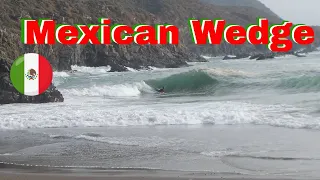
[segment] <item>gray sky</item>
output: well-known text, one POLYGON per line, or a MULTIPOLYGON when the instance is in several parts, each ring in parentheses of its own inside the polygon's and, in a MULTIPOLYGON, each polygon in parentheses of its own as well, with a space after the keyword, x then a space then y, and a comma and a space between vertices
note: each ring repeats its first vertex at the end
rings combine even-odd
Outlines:
POLYGON ((320 25, 320 0, 259 0, 263 3, 285 20, 291 21, 294 23, 298 23, 310 25, 320 25))

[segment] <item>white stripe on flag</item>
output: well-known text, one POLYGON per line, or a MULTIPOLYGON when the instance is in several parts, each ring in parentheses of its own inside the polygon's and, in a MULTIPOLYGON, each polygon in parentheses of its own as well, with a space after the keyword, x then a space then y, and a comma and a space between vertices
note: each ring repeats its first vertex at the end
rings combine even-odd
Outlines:
POLYGON ((31 96, 38 95, 39 93, 39 56, 38 54, 30 53, 24 55, 24 94, 27 95, 31 96), (36 79, 34 80, 29 80, 26 76, 26 75, 30 69, 34 69, 38 75, 36 79))

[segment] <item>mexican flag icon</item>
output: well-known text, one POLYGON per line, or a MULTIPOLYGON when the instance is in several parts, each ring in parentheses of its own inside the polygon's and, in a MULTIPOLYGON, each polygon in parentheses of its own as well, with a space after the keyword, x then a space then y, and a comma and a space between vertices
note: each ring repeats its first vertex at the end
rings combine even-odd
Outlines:
POLYGON ((20 93, 25 95, 32 96, 40 95, 48 89, 52 82, 53 75, 53 71, 51 66, 48 60, 42 56, 38 54, 33 53, 29 53, 22 56, 15 60, 11 67, 10 74, 11 81, 13 85, 20 93))

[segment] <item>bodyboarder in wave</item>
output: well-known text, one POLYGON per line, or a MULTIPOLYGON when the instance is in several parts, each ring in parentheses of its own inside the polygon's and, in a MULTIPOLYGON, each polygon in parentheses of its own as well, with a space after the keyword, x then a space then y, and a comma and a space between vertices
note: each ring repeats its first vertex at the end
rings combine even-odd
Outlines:
POLYGON ((164 88, 163 86, 162 88, 155 90, 160 93, 165 93, 164 88))

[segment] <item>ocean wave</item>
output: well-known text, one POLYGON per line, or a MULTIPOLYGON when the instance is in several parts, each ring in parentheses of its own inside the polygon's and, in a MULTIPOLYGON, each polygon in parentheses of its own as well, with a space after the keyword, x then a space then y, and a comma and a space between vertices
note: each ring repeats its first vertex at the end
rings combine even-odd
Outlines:
POLYGON ((181 93, 188 92, 207 92, 208 89, 213 87, 214 86, 219 84, 219 80, 215 79, 215 78, 210 76, 209 74, 202 70, 193 70, 186 72, 172 75, 168 77, 159 79, 147 80, 146 83, 153 88, 157 89, 158 88, 165 87, 165 91, 170 93, 171 92, 177 92, 181 93))
POLYGON ((60 90, 65 94, 77 96, 99 96, 120 97, 134 97, 142 95, 140 94, 145 92, 148 93, 152 93, 155 91, 149 86, 144 82, 140 82, 138 83, 129 84, 109 85, 105 85, 97 86, 97 85, 87 88, 80 88, 66 89, 60 90))

